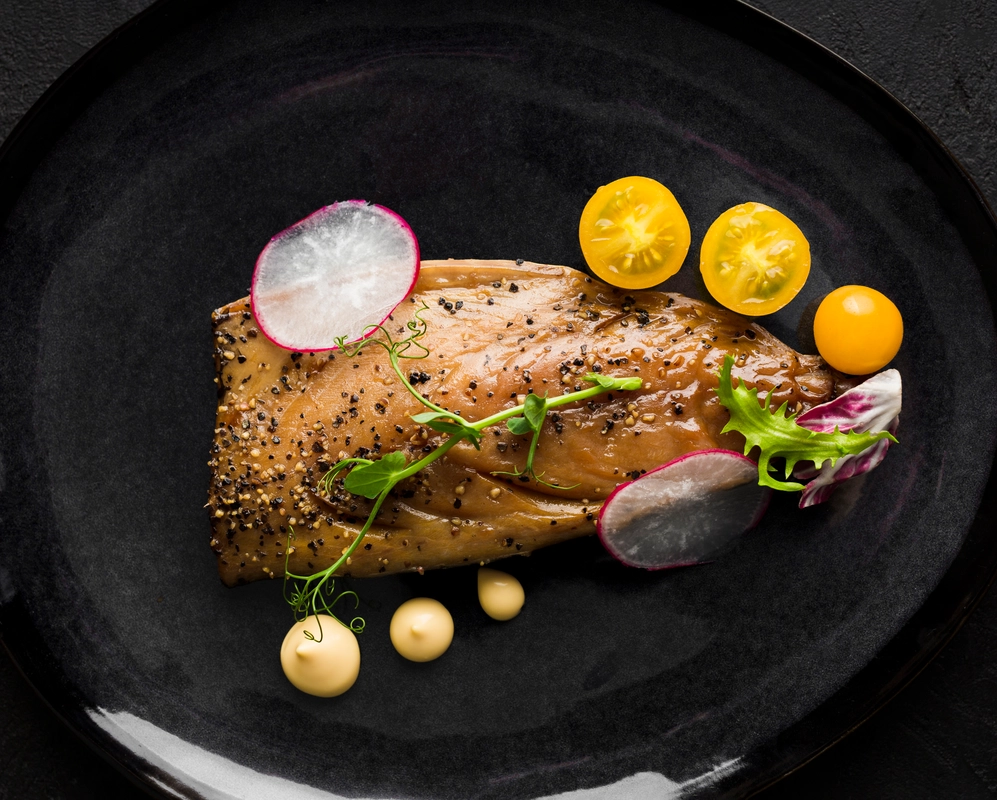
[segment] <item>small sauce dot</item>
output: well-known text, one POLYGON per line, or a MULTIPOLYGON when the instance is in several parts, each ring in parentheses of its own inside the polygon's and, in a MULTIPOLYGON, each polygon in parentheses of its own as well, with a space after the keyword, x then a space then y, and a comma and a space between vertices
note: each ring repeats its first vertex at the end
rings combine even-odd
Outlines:
POLYGON ((478 597, 482 608, 488 616, 500 621, 510 620, 519 614, 525 601, 525 593, 521 584, 515 577, 504 572, 488 568, 481 568, 478 572, 478 597))

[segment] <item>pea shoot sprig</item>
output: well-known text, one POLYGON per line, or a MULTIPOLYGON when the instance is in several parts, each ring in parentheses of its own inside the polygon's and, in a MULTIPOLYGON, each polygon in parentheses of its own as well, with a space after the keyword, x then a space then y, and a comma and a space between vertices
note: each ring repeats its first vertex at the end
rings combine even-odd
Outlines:
MULTIPOLYGON (((503 423, 513 435, 532 435, 524 467, 521 471, 492 473, 518 476, 526 475, 542 484, 556 488, 568 488, 544 481, 535 473, 533 464, 543 424, 549 411, 561 406, 581 402, 611 391, 634 391, 642 386, 641 377, 614 377, 597 373, 588 373, 581 379, 593 385, 588 388, 551 398, 533 393, 527 395, 524 403, 496 413, 475 422, 464 419, 460 414, 437 405, 421 394, 405 376, 400 364, 400 359, 421 359, 429 356, 429 350, 419 341, 427 333, 427 324, 421 315, 429 308, 424 304, 406 324, 407 338, 396 340, 383 325, 372 325, 366 329, 362 340, 350 344, 337 338, 337 346, 351 359, 365 347, 378 346, 386 351, 391 367, 403 385, 427 411, 412 415, 413 422, 445 435, 445 440, 423 457, 409 463, 404 452, 394 451, 375 459, 351 457, 340 460, 329 469, 320 482, 320 489, 331 495, 337 477, 346 472, 342 487, 348 492, 374 501, 367 518, 357 535, 336 561, 326 569, 309 576, 293 574, 285 568, 285 598, 299 618, 325 611, 332 616, 331 608, 345 594, 356 596, 354 592, 344 592, 331 601, 334 583, 333 576, 344 564, 348 564, 394 487, 442 457, 460 442, 467 441, 479 450, 484 429, 503 423)), ((363 629, 363 619, 355 618, 350 627, 357 632, 363 629)), ((289 538, 288 551, 292 550, 289 538)))

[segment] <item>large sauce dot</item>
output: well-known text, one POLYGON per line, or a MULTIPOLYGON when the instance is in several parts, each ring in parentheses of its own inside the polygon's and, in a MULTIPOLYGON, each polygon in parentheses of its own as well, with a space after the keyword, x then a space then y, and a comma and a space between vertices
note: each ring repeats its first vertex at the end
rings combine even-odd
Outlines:
POLYGON ((281 662, 285 675, 294 686, 304 692, 318 697, 333 697, 344 693, 356 682, 360 667, 360 650, 355 634, 334 617, 327 615, 308 616, 294 625, 286 635, 281 648, 281 662), (304 636, 307 630, 315 639, 304 636))

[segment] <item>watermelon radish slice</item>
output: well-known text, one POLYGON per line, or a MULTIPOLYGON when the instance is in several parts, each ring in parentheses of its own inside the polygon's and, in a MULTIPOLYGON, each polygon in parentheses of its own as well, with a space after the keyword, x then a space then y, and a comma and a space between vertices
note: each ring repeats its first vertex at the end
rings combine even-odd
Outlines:
POLYGON ((359 200, 351 200, 324 207, 275 236, 262 251, 256 263, 251 292, 252 309, 261 330, 272 342, 288 350, 313 351, 334 349, 338 337, 345 337, 346 342, 356 341, 369 334, 368 327, 382 323, 411 292, 419 272, 419 247, 410 225, 391 210, 359 200))
POLYGON ((771 490, 758 485, 757 463, 735 451, 712 449, 683 455, 615 489, 603 505, 597 523, 597 529, 602 543, 613 556, 626 565, 653 570, 701 563, 708 560, 738 536, 758 523, 767 507, 771 490))

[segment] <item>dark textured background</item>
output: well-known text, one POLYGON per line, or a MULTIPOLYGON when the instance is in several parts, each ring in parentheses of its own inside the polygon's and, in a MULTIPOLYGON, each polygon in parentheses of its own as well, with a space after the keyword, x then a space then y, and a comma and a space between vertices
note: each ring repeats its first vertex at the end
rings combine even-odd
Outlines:
MULTIPOLYGON (((893 703, 839 744, 762 795, 768 800, 788 798, 891 798, 990 797, 997 792, 997 596, 991 593, 945 650, 893 703)), ((871 6, 864 0, 752 0, 755 5, 816 39, 873 77, 921 117, 971 173, 992 205, 997 205, 997 2, 993 0, 884 0, 871 6)), ((106 34, 150 3, 145 0, 0 0, 0 138, 4 137, 53 80, 106 34)), ((67 731, 31 692, 10 661, 0 656, 0 798, 92 798, 143 796, 67 731)))

